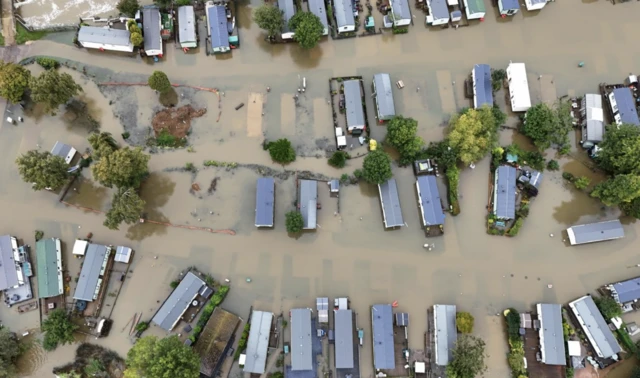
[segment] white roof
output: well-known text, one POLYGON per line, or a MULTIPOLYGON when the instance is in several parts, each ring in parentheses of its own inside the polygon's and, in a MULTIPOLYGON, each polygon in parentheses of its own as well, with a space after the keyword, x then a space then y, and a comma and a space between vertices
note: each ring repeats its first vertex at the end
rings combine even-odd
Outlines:
POLYGON ((510 63, 507 69, 507 75, 509 84, 509 88, 512 110, 514 112, 523 112, 527 110, 531 107, 531 102, 527 77, 526 68, 524 63, 510 63))
POLYGON ((569 356, 573 356, 580 357, 581 355, 581 349, 580 342, 578 341, 573 340, 567 342, 569 356))
POLYGON ((420 362, 416 361, 415 364, 415 373, 426 373, 426 367, 424 362, 420 362))
POLYGON ((244 365, 246 360, 246 354, 241 354, 239 357, 239 365, 244 365))
POLYGON ((73 252, 74 255, 85 255, 86 250, 89 243, 88 241, 77 239, 79 240, 76 240, 74 245, 73 252))

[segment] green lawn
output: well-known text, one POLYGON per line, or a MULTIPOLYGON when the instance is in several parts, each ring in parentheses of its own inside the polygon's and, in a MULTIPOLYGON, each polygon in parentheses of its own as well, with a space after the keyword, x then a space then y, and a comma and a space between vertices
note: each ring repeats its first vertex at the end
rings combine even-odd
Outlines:
POLYGON ((28 30, 20 24, 16 22, 16 44, 20 45, 28 41, 32 41, 40 39, 44 37, 48 33, 45 31, 32 31, 34 32, 28 30))

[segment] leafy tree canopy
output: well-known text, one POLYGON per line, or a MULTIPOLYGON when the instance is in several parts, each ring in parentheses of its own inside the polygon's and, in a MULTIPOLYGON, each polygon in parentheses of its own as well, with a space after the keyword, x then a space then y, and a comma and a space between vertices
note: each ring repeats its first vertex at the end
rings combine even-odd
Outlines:
POLYGON ((606 206, 612 206, 630 202, 640 196, 640 176, 629 174, 624 174, 622 175, 618 175, 599 184, 595 187, 591 194, 592 197, 599 198, 606 206))
POLYGON ((48 351, 56 349, 58 345, 62 344, 73 343, 74 341, 73 333, 78 327, 77 325, 73 324, 69 316, 64 309, 57 309, 50 312, 48 317, 42 323, 42 330, 44 333, 43 348, 48 351))
POLYGON ((329 165, 330 165, 336 168, 343 168, 346 164, 346 160, 347 160, 349 156, 347 152, 341 151, 336 151, 329 159, 328 161, 329 165))
POLYGON ((427 148, 420 155, 420 157, 431 158, 435 159, 438 164, 446 170, 450 167, 454 166, 459 158, 457 150, 451 147, 448 139, 437 142, 431 142, 427 148))
POLYGON ((598 153, 597 160, 601 168, 613 174, 640 174, 640 130, 637 126, 626 124, 618 126, 616 125, 608 125, 603 140, 599 145, 601 149, 598 153))
POLYGON ((318 16, 310 12, 297 12, 289 21, 289 28, 295 32, 294 38, 299 44, 299 45, 305 49, 311 49, 317 45, 324 33, 324 27, 318 16))
POLYGON ((31 76, 30 71, 17 64, 11 63, 0 62, 0 96, 12 103, 20 103, 25 91, 29 86, 31 76))
POLYGON ((456 317, 456 325, 458 332, 465 334, 472 333, 474 324, 474 317, 470 313, 466 312, 457 312, 456 317))
POLYGON ((176 377, 189 378, 198 378, 200 369, 200 359, 196 352, 190 347, 184 345, 176 335, 160 339, 154 336, 149 336, 139 339, 129 351, 127 357, 127 369, 125 372, 125 378, 172 378, 176 377))
POLYGON ((387 133, 385 141, 399 152, 400 156, 400 164, 404 165, 412 163, 413 161, 420 152, 424 144, 423 140, 416 135, 418 125, 417 121, 411 118, 405 118, 402 116, 396 116, 387 123, 387 133))
POLYGON ((304 225, 303 218, 301 213, 295 210, 285 213, 285 219, 287 232, 292 233, 298 233, 302 231, 304 225))
POLYGON ((619 204, 620 209, 625 213, 625 215, 634 217, 640 219, 640 197, 638 197, 629 202, 619 204))
POLYGON ((296 160, 296 155, 295 151, 292 146, 291 142, 285 138, 276 140, 275 142, 269 142, 267 146, 272 160, 278 163, 283 164, 287 164, 292 162, 296 160))
POLYGON ((164 72, 160 71, 154 71, 148 80, 148 85, 149 83, 150 88, 161 93, 165 93, 169 91, 172 87, 170 82, 167 76, 164 72))
POLYGON ((110 229, 117 230, 121 223, 132 224, 138 223, 145 206, 145 201, 140 198, 135 188, 123 188, 118 189, 113 198, 110 210, 106 214, 106 219, 103 224, 110 229))
POLYGON ((602 297, 594 297, 594 301, 596 305, 604 317, 604 318, 608 320, 619 316, 622 314, 622 310, 619 304, 612 298, 608 296, 604 296, 602 297))
POLYGON ((12 377, 16 375, 16 368, 15 364, 17 359, 21 352, 21 348, 15 335, 6 328, 0 328, 0 377, 12 377))
POLYGON ((391 160, 388 154, 380 150, 376 150, 368 153, 364 160, 363 164, 362 177, 367 181, 374 184, 381 184, 392 178, 391 160))
POLYGON ((139 0, 120 0, 117 5, 117 7, 118 11, 125 15, 130 17, 134 17, 136 12, 140 9, 140 5, 138 1, 139 0))
POLYGON ((266 31, 269 37, 274 37, 278 34, 281 33, 284 27, 284 21, 283 12, 276 6, 269 5, 265 4, 257 8, 255 11, 253 18, 257 25, 262 29, 266 31))
POLYGON ((56 70, 46 70, 36 78, 32 78, 30 83, 31 93, 31 97, 33 101, 44 104, 46 112, 50 112, 54 113, 59 106, 68 102, 71 98, 83 90, 73 79, 68 73, 60 73, 56 70))
POLYGON ((143 153, 141 148, 132 149, 127 147, 113 152, 113 153, 102 156, 99 161, 92 166, 92 172, 97 181, 103 185, 110 188, 114 186, 119 188, 126 187, 138 188, 143 180, 148 174, 148 163, 150 156, 143 153))
POLYGON ((458 338, 453 351, 453 357, 446 369, 447 378, 474 378, 481 375, 486 371, 485 358, 485 343, 482 339, 466 334, 462 334, 458 338))
POLYGON ((88 141, 92 148, 93 152, 93 156, 95 160, 99 160, 102 156, 107 155, 118 149, 118 145, 111 133, 105 132, 101 132, 99 133, 93 133, 88 137, 88 141))
POLYGON ((134 46, 138 46, 142 45, 143 41, 144 41, 142 36, 140 32, 132 32, 130 35, 130 41, 134 46))
POLYGON ((484 107, 480 109, 469 109, 464 113, 453 117, 450 122, 448 139, 452 148, 456 149, 459 155, 459 159, 466 165, 481 160, 489 151, 493 145, 497 143, 497 133, 498 125, 496 124, 492 109, 488 107, 484 107))
POLYGON ((571 111, 569 102, 561 101, 551 107, 544 103, 537 104, 529 109, 526 113, 525 121, 522 126, 522 131, 524 135, 528 136, 539 149, 543 150, 548 148, 553 144, 561 146, 568 144, 568 134, 572 127, 572 118, 570 114, 571 111))
POLYGON ((49 152, 40 152, 36 150, 31 150, 17 158, 16 162, 20 175, 25 182, 33 184, 32 188, 35 190, 41 190, 46 188, 50 188, 56 190, 60 188, 67 182, 68 176, 67 170, 70 168, 63 158, 53 155, 49 152))

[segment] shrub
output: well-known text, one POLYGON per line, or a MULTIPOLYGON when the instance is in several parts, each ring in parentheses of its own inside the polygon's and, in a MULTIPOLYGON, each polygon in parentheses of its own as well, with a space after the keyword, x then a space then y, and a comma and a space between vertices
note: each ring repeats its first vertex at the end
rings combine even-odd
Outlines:
POLYGON ((507 76, 506 74, 506 70, 502 69, 499 69, 491 71, 492 89, 495 92, 501 89, 504 81, 507 76))
POLYGON ((573 183, 577 190, 583 190, 587 188, 590 184, 590 179, 585 176, 580 176, 575 179, 573 183))
POLYGON ((617 317, 622 314, 622 309, 614 299, 608 296, 603 297, 593 297, 594 302, 602 314, 606 318, 604 319, 609 319, 617 317))
POLYGON ((353 174, 356 179, 363 179, 364 174, 362 170, 360 169, 356 169, 353 174))
POLYGON ((575 180, 575 176, 572 174, 568 172, 563 172, 562 175, 563 179, 567 180, 568 181, 573 182, 575 180))
POLYGON ((341 151, 337 151, 328 159, 328 164, 336 168, 342 168, 346 165, 346 161, 348 158, 348 154, 345 152, 341 151))
POLYGON ((246 350, 247 342, 249 336, 250 330, 250 324, 246 324, 243 330, 241 337, 238 342, 238 344, 234 355, 234 359, 237 360, 242 353, 246 350))
POLYGON ((348 174, 345 173, 341 175, 340 179, 340 183, 346 183, 349 179, 349 178, 348 174))
POLYGON ((551 171, 556 171, 560 169, 559 163, 555 160, 550 160, 547 164, 547 169, 551 171))
POLYGON ((460 213, 460 209, 458 199, 459 170, 454 164, 446 170, 446 176, 448 181, 449 201, 452 207, 452 215, 457 215, 460 213))
POLYGON ((136 325, 135 330, 138 332, 143 332, 149 328, 149 322, 140 322, 136 325))
POLYGON ((59 63, 57 60, 50 58, 43 57, 39 57, 35 59, 37 64, 38 64, 42 67, 47 70, 51 69, 55 69, 59 67, 59 63))
POLYGON ((155 140, 157 145, 161 147, 173 147, 171 148, 181 147, 186 144, 186 140, 177 138, 172 135, 164 128, 158 135, 155 140))
POLYGON ((287 138, 283 138, 273 142, 269 142, 267 146, 270 155, 273 161, 282 164, 287 164, 292 162, 296 160, 296 155, 295 151, 292 146, 291 142, 287 138))
POLYGON ((172 86, 167 76, 164 72, 160 71, 154 71, 148 79, 148 84, 150 88, 162 94, 167 92, 171 90, 172 86))
POLYGON ((285 220, 287 232, 295 234, 300 232, 303 230, 304 224, 302 214, 296 210, 287 212, 285 216, 285 220))
POLYGON ((474 317, 470 313, 466 312, 456 312, 456 326, 459 333, 472 333, 474 324, 474 317))
POLYGON ((144 40, 141 33, 139 31, 135 32, 135 31, 130 33, 130 42, 131 42, 133 46, 141 46, 144 41, 144 40))
POLYGON ((173 289, 177 288, 180 282, 181 281, 175 280, 170 283, 170 287, 173 289))
POLYGON ((126 140, 127 139, 130 137, 130 133, 129 132, 125 132, 121 134, 122 138, 126 140))
POLYGON ((508 364, 514 376, 525 375, 526 377, 526 370, 524 366, 524 353, 516 352, 512 352, 508 354, 508 364))
POLYGON ((518 217, 511 228, 508 230, 507 235, 512 237, 517 235, 524 222, 524 218, 520 217, 518 217))
POLYGON ((185 165, 185 170, 191 172, 196 172, 196 169, 193 163, 189 162, 188 161, 185 165))
POLYGON ((506 316, 507 327, 508 333, 510 340, 512 339, 516 340, 520 340, 520 336, 519 332, 520 326, 520 319, 518 311, 510 307, 506 316))
POLYGON ((408 27, 395 27, 392 29, 392 33, 395 34, 404 34, 408 33, 409 30, 408 27))

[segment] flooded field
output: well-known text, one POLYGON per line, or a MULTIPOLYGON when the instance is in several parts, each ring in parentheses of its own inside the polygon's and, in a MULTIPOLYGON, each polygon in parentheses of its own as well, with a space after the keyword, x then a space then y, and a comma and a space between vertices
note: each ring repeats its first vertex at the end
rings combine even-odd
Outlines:
MULTIPOLYGON (((0 129, 0 148, 5 158, 0 161, 0 203, 6 215, 0 219, 0 229, 32 243, 34 229, 43 230, 46 237, 60 237, 68 250, 75 239, 93 231, 95 241, 134 248, 131 278, 123 286, 113 316, 115 333, 97 342, 124 355, 132 344, 121 329, 136 311, 149 318, 169 292, 169 284, 181 269, 194 265, 220 279, 229 278, 233 286, 223 307, 246 319, 250 307, 281 313, 297 306, 312 307, 316 296, 349 296, 360 326, 367 330, 361 363, 363 377, 373 377, 369 305, 399 301, 398 311, 410 312, 409 347, 421 350, 426 326, 426 309, 435 303, 454 304, 476 316, 476 332, 487 341, 489 377, 507 377, 507 345, 499 312, 509 305, 523 310, 539 301, 563 303, 607 283, 639 274, 637 252, 638 226, 634 220, 625 220, 625 239, 574 248, 564 246, 562 231, 571 224, 615 217, 620 215, 563 183, 560 172, 548 172, 521 232, 515 239, 488 236, 485 232, 489 159, 461 173, 461 215, 446 218, 445 236, 431 240, 436 249, 429 252, 422 247, 426 241, 420 229, 413 174, 409 169, 394 168, 406 227, 385 232, 376 188, 366 184, 341 188, 339 211, 325 184, 319 183, 318 230, 291 239, 284 229, 284 215, 295 201, 295 180, 291 174, 276 179, 276 229, 258 231, 254 226, 255 181, 260 175, 257 168, 202 168, 205 160, 258 164, 283 172, 260 147, 263 139, 290 138, 301 156, 286 170, 307 170, 335 178, 359 168, 362 160, 352 159, 343 171, 327 165, 325 154, 333 145, 328 79, 335 76, 363 75, 368 118, 375 119, 370 84, 374 72, 389 72, 393 81, 403 80, 406 88, 393 90, 398 113, 419 120, 419 135, 427 142, 441 139, 450 113, 471 104, 464 96, 463 82, 476 62, 503 69, 510 61, 527 63, 532 99, 542 102, 544 87, 535 80, 540 75, 553 78, 558 96, 596 92, 599 82, 619 82, 630 72, 640 71, 640 58, 624 48, 635 41, 635 20, 627 16, 638 9, 636 2, 612 6, 609 2, 551 3, 539 13, 524 12, 507 20, 498 19, 496 7, 489 7, 486 20, 461 29, 425 29, 423 12, 413 9, 415 24, 408 34, 324 41, 312 51, 303 51, 294 45, 268 45, 256 25, 250 23, 251 10, 263 2, 254 0, 239 7, 241 48, 224 57, 186 54, 168 44, 165 60, 152 66, 137 59, 90 52, 47 40, 29 45, 28 55, 50 55, 85 64, 96 81, 144 81, 154 68, 165 71, 173 82, 219 88, 222 93, 219 121, 216 94, 178 89, 180 103, 210 109, 204 116, 193 120, 189 141, 194 150, 156 151, 150 160, 151 175, 141 188, 149 219, 236 231, 235 236, 142 224, 111 231, 102 226, 103 216, 63 206, 51 192, 33 192, 20 179, 13 160, 20 154, 35 148, 49 150, 58 139, 82 151, 88 147, 86 127, 78 127, 63 110, 51 117, 33 109, 18 126, 3 124, 0 129), (294 101, 302 77, 306 77, 307 91, 294 101), (190 161, 200 170, 195 173, 180 170, 190 161), (189 191, 196 182, 202 190, 189 191), (207 190, 217 178, 215 191, 207 190)), ((131 131, 130 142, 144 145, 150 131, 152 115, 161 108, 157 95, 147 88, 100 89, 92 80, 66 68, 82 86, 90 114, 123 145, 122 131, 131 131)), ((102 210, 109 207, 111 192, 93 183, 88 169, 66 199, 70 202, 102 210)), ((32 377, 47 376, 52 367, 72 358, 74 347, 65 347, 48 356, 38 352, 24 372, 32 377)), ((18 333, 39 327, 37 312, 18 316, 13 309, 0 308, 0 319, 18 333)), ((601 180, 584 165, 589 162, 572 138, 575 158, 560 160, 563 170, 601 180)), ((519 135, 504 130, 500 142, 527 144, 519 135)), ((372 138, 384 139, 384 125, 372 127, 372 138)), ((149 333, 162 334, 153 326, 149 333)))

